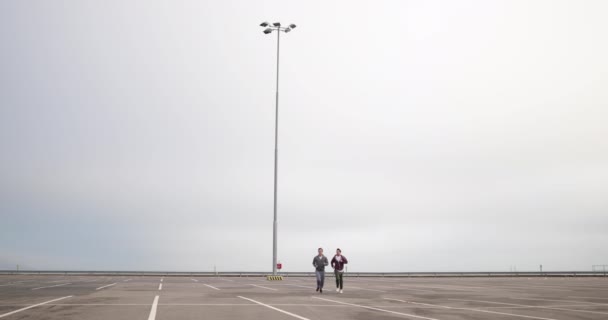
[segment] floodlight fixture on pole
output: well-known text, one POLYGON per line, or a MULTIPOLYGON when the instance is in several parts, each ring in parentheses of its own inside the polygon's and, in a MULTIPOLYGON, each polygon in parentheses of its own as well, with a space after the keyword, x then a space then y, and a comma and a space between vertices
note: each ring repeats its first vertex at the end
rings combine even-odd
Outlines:
POLYGON ((259 25, 266 29, 262 32, 269 34, 275 31, 277 32, 277 60, 276 83, 275 112, 275 141, 274 164, 274 191, 273 214, 274 215, 273 222, 273 266, 272 264, 273 275, 277 275, 277 205, 278 159, 278 127, 279 95, 279 64, 280 42, 280 36, 281 32, 288 33, 297 26, 294 24, 290 24, 289 27, 281 27, 281 22, 274 22, 271 26, 268 22, 264 22, 259 25))

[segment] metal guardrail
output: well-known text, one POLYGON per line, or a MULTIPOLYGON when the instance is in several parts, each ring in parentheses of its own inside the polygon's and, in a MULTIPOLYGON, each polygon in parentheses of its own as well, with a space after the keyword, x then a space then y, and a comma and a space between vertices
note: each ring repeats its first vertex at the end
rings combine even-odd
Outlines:
MULTIPOLYGON (((349 272, 345 273, 345 277, 354 277, 401 278, 408 277, 412 278, 431 277, 607 277, 607 273, 602 271, 554 271, 550 272, 349 272)), ((197 277, 264 277, 272 272, 185 272, 163 271, 78 271, 56 270, 0 270, 0 275, 43 275, 98 276, 136 276, 197 277)), ((315 277, 314 272, 281 272, 278 274, 287 277, 315 277)), ((333 272, 327 271, 326 276, 333 277, 333 272)))

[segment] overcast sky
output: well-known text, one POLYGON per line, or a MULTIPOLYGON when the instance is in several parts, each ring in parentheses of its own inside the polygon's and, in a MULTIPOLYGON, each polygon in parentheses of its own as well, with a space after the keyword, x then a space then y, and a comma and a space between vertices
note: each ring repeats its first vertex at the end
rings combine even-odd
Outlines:
POLYGON ((592 264, 608 264, 608 29, 607 1, 122 1, 44 1, 8 0, 0 1, 0 268, 130 270, 270 271, 272 260, 273 171, 276 35, 263 35, 260 21, 298 24, 293 32, 281 35, 281 90, 279 134, 279 258, 287 271, 309 271, 318 246, 324 247, 330 257, 338 246, 350 261, 349 271, 507 271, 514 266, 521 270, 590 270, 592 264))

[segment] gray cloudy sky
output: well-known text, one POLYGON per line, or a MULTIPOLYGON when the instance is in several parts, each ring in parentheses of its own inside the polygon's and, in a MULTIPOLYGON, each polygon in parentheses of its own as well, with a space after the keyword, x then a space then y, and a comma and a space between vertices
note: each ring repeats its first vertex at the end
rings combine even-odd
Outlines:
POLYGON ((13 268, 17 264, 30 269, 214 270, 269 271, 272 263, 272 214, 276 37, 264 35, 258 24, 264 20, 298 24, 296 30, 281 37, 281 92, 279 150, 279 257, 287 271, 308 271, 317 247, 323 246, 330 255, 339 246, 350 261, 349 271, 420 271, 537 269, 540 263, 547 270, 589 270, 592 264, 608 264, 608 52, 607 1, 299 1, 6 1, 0 3, 0 268, 13 268))

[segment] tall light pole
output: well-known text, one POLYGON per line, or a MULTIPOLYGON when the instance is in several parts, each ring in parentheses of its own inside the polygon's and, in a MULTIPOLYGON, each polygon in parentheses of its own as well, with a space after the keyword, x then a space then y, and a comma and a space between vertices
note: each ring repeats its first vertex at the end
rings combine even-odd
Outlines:
POLYGON ((280 33, 283 32, 287 33, 296 28, 296 24, 291 24, 287 27, 281 27, 281 22, 276 22, 271 25, 267 22, 263 22, 259 26, 266 28, 263 32, 270 35, 273 31, 277 33, 277 61, 276 84, 276 95, 275 118, 275 140, 274 163, 274 204, 273 235, 273 267, 272 265, 273 275, 277 275, 277 184, 278 162, 278 121, 279 99, 279 65, 280 33))

